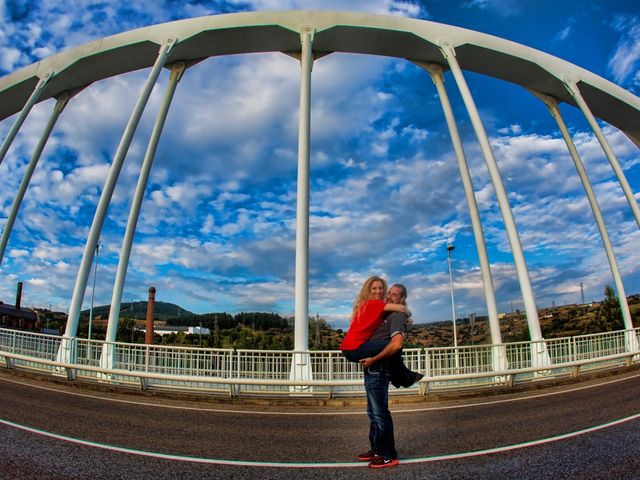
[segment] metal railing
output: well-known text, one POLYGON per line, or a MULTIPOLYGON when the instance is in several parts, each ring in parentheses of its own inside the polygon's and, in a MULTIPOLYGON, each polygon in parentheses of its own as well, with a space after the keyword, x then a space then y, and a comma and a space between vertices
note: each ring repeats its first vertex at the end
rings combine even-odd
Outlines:
MULTIPOLYGON (((303 352, 268 350, 239 350, 117 343, 110 344, 100 341, 77 338, 67 339, 71 352, 67 361, 62 361, 59 353, 63 337, 0 328, 0 358, 8 368, 22 368, 55 375, 65 375, 69 378, 138 386, 144 389, 169 390, 184 390, 231 395, 318 395, 331 397, 349 395, 360 395, 364 392, 361 366, 345 360, 340 351, 315 351, 303 352), (309 363, 310 378, 292 378, 292 363, 295 353, 309 363), (110 365, 101 364, 101 358, 107 346, 114 352, 110 365)), ((540 342, 520 342, 501 345, 481 345, 452 348, 408 348, 403 351, 404 361, 410 369, 423 373, 426 377, 412 388, 391 391, 398 393, 425 393, 431 391, 516 384, 566 376, 576 376, 585 371, 631 365, 640 362, 640 352, 628 350, 629 338, 639 339, 640 329, 544 340, 540 342), (532 361, 533 352, 546 351, 548 360, 542 365, 532 361)))

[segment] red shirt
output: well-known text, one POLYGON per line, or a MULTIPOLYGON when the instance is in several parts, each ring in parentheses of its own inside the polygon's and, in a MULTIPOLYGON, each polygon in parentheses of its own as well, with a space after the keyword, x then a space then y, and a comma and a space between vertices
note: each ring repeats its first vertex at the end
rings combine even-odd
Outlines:
POLYGON ((379 300, 366 300, 360 307, 359 311, 355 314, 354 318, 344 339, 340 346, 340 350, 354 350, 358 348, 369 339, 381 323, 383 318, 383 313, 386 302, 379 300))

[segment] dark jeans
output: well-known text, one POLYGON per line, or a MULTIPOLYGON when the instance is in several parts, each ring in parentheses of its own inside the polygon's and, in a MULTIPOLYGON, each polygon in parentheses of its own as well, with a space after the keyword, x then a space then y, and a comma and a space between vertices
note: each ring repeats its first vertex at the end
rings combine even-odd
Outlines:
MULTIPOLYGON (((380 364, 384 363, 388 368, 389 375, 392 383, 397 388, 401 386, 408 387, 412 385, 415 381, 415 374, 408 369, 405 365, 402 358, 402 353, 401 351, 377 363, 380 364)), ((352 362, 358 362, 363 359, 377 355, 390 341, 382 338, 382 340, 375 340, 366 342, 357 349, 353 350, 341 350, 346 359, 352 362)))
POLYGON ((367 398, 367 413, 370 420, 370 427, 369 438, 372 451, 386 459, 393 459, 397 458, 397 452, 395 447, 393 423, 391 415, 388 406, 388 390, 389 380, 385 365, 375 365, 364 370, 364 381, 367 398))

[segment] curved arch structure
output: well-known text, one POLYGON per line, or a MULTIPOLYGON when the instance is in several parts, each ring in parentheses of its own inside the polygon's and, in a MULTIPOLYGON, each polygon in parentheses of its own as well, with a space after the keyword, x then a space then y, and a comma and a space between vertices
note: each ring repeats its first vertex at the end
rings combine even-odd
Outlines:
MULTIPOLYGON (((600 118, 624 132, 636 145, 640 146, 640 99, 618 86, 580 67, 535 49, 479 32, 422 20, 359 13, 320 11, 283 11, 242 13, 195 18, 151 26, 104 38, 60 53, 0 78, 0 120, 20 112, 0 150, 0 163, 22 123, 34 104, 52 97, 59 100, 41 140, 42 147, 69 98, 93 82, 134 70, 153 67, 126 128, 111 167, 86 245, 70 309, 65 339, 75 337, 88 274, 111 195, 134 132, 160 69, 164 66, 173 70, 163 107, 158 115, 143 167, 147 176, 173 92, 185 67, 209 57, 256 52, 283 52, 301 60, 301 74, 296 261, 296 352, 308 351, 308 282, 309 104, 311 69, 314 60, 334 52, 357 53, 405 58, 425 69, 436 85, 450 132, 469 206, 482 272, 493 343, 496 347, 493 361, 496 372, 506 368, 489 265, 482 229, 464 152, 442 80, 444 70, 450 70, 461 93, 486 161, 507 231, 523 296, 532 342, 531 363, 538 366, 549 362, 518 233, 496 161, 462 71, 473 71, 522 86, 543 100, 557 121, 584 185, 603 240, 622 307, 629 351, 639 350, 632 324, 621 278, 601 214, 584 169, 556 105, 561 101, 579 108, 587 118, 616 174, 639 226, 640 210, 622 170, 595 119, 600 118)), ((140 196, 131 212, 114 290, 107 342, 114 342, 122 284, 139 209, 140 196)), ((299 353, 292 367, 292 378, 310 378, 310 366, 304 353, 299 353)), ((11 217, 4 228, 0 256, 1 261, 12 224, 11 217)), ((41 154, 41 147, 33 153, 31 173, 41 154)), ((22 187, 11 213, 14 219, 23 192, 22 187)), ((144 190, 144 181, 135 192, 138 198, 144 190)), ((106 348, 102 357, 109 364, 109 353, 106 348)), ((30 178, 29 172, 23 182, 25 190, 30 178)), ((63 342, 61 357, 68 359, 63 342)))
POLYGON ((166 60, 168 64, 177 61, 194 61, 213 56, 260 52, 300 52, 300 29, 306 25, 314 28, 313 50, 316 55, 337 52, 382 55, 409 59, 416 62, 448 64, 439 45, 445 41, 454 48, 461 68, 501 79, 548 95, 562 102, 577 106, 577 102, 567 90, 564 81, 575 82, 594 115, 626 133, 636 144, 640 144, 640 99, 624 89, 593 73, 553 56, 526 46, 475 31, 428 21, 360 13, 317 11, 285 11, 230 14, 196 18, 151 26, 107 37, 60 53, 17 71, 0 79, 0 120, 21 110, 38 83, 47 74, 53 74, 40 96, 42 100, 84 87, 98 80, 154 65, 159 47, 169 38, 177 38, 177 44, 166 60))

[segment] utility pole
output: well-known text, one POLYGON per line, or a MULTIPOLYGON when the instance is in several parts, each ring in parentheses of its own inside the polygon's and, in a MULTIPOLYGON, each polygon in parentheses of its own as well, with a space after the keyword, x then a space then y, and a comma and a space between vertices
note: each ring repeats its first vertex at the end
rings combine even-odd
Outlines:
POLYGON ((586 304, 585 303, 584 295, 583 282, 580 282, 581 298, 582 305, 586 304))
POLYGON ((214 345, 212 346, 216 347, 218 346, 219 338, 218 319, 218 315, 216 314, 214 314, 214 345))
MULTIPOLYGON (((96 244, 95 257, 94 271, 93 280, 93 284, 91 298, 88 329, 87 339, 91 340, 92 331, 93 315, 94 302, 96 282, 97 270, 98 265, 99 243, 96 244)), ((89 348, 87 352, 89 355, 89 348)))
POLYGON ((448 264, 449 270, 450 284, 450 288, 452 308, 453 335, 454 345, 454 350, 456 373, 459 367, 458 350, 457 330, 456 325, 456 317, 454 295, 453 281, 452 276, 452 272, 451 253, 455 248, 453 244, 446 244, 447 252, 448 264))

